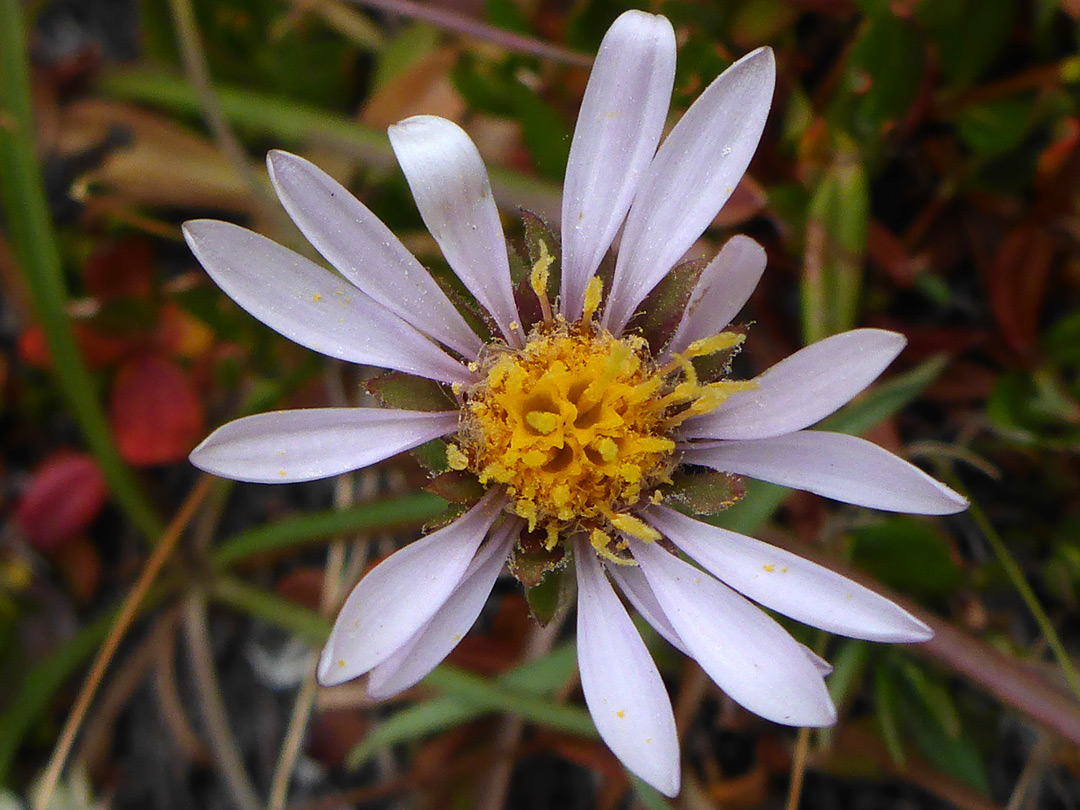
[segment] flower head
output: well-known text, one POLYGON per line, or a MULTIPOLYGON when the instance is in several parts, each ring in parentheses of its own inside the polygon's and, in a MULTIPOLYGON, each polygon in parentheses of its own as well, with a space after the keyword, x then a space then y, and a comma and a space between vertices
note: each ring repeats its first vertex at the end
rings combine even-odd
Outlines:
POLYGON ((390 139, 422 216, 447 261, 474 301, 483 338, 437 282, 366 207, 311 163, 280 151, 268 156, 271 178, 288 213, 339 276, 250 231, 221 222, 189 221, 184 232, 193 251, 217 283, 247 311, 291 339, 328 356, 392 370, 408 393, 409 409, 315 409, 255 415, 226 424, 191 454, 195 465, 223 476, 259 482, 303 481, 356 469, 444 437, 448 475, 467 478, 476 493, 464 515, 389 556, 357 585, 339 615, 318 667, 321 683, 335 684, 367 673, 370 694, 386 697, 413 685, 444 658, 473 624, 505 562, 528 585, 545 574, 577 576, 578 660, 585 699, 602 738, 631 770, 669 796, 679 791, 679 755, 672 710, 664 684, 611 582, 664 638, 693 658, 736 702, 768 719, 793 725, 826 726, 836 718, 823 678, 829 668, 756 605, 837 634, 880 641, 908 642, 928 639, 930 629, 891 602, 818 565, 767 544, 696 520, 687 481, 704 484, 714 511, 739 497, 738 476, 748 476, 879 509, 938 514, 964 509, 965 500, 913 466, 861 438, 805 429, 836 410, 873 381, 904 347, 903 336, 875 329, 853 330, 808 346, 750 381, 728 379, 730 361, 747 335, 729 326, 766 267, 764 250, 747 237, 732 238, 712 261, 676 265, 725 203, 754 153, 770 107, 775 68, 768 48, 752 52, 715 79, 660 144, 674 77, 676 39, 664 17, 628 11, 608 31, 595 62, 572 143, 562 205, 561 242, 534 221, 529 272, 515 283, 487 174, 475 146, 456 124, 426 115, 390 127, 390 139), (600 268, 620 228, 623 233, 613 271, 600 268))

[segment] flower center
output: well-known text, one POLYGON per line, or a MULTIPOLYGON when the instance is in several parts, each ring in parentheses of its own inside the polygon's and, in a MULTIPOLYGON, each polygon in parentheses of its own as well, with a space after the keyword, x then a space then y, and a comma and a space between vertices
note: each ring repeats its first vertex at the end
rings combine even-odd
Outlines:
MULTIPOLYGON (((593 317, 600 301, 600 279, 594 278, 587 292, 585 313, 581 321, 569 325, 544 305, 544 320, 535 326, 522 350, 513 351, 495 343, 482 363, 483 380, 466 392, 458 443, 449 447, 448 462, 453 469, 472 471, 484 485, 502 485, 512 500, 512 511, 528 521, 529 531, 543 530, 549 552, 565 535, 585 531, 599 554, 618 563, 630 561, 622 534, 653 541, 659 534, 631 512, 657 495, 656 486, 669 482, 676 460, 672 431, 687 418, 713 410, 732 393, 753 384, 731 381, 699 382, 691 359, 737 348, 744 337, 728 331, 696 343, 661 368, 652 361, 646 340, 634 334, 616 337, 598 326, 593 317)), ((532 284, 545 305, 543 266, 532 284)))
POLYGON ((667 386, 648 359, 644 341, 635 337, 615 338, 608 333, 559 324, 536 330, 521 351, 501 354, 490 365, 484 380, 469 394, 461 437, 468 464, 484 484, 501 483, 515 500, 515 511, 535 529, 539 525, 556 532, 572 523, 592 524, 635 506, 647 489, 666 478, 675 444, 666 434, 667 386))

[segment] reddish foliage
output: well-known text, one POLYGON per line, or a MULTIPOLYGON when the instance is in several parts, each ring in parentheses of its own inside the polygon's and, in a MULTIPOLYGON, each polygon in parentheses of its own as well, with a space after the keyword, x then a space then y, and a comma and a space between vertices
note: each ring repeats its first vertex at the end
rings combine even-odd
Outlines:
POLYGON ((325 573, 323 569, 309 566, 295 568, 277 580, 276 591, 283 597, 316 612, 320 607, 325 573))
POLYGON ((102 565, 100 557, 92 542, 80 534, 56 550, 52 557, 54 563, 61 573, 72 595, 81 603, 86 603, 96 594, 101 579, 102 565))
POLYGON ((143 355, 130 360, 120 369, 113 386, 110 405, 110 419, 120 453, 128 463, 138 466, 172 463, 183 459, 205 433, 203 407, 185 372, 172 362, 153 355, 143 355))
MULTIPOLYGON (((107 368, 118 363, 138 345, 139 336, 123 337, 107 334, 96 329, 88 323, 78 322, 72 326, 77 344, 85 361, 90 368, 95 369, 107 368)), ((50 368, 52 361, 49 347, 42 329, 38 324, 32 324, 19 335, 19 354, 23 362, 30 367, 42 369, 50 368)))
POLYGON ((307 754, 332 768, 340 768, 344 766, 349 753, 364 737, 371 723, 362 713, 354 709, 338 709, 319 712, 313 717, 306 745, 307 754))
POLYGON ((147 241, 137 238, 129 238, 114 244, 109 244, 93 253, 83 266, 83 276, 88 293, 103 302, 123 298, 147 300, 154 295, 153 263, 154 259, 151 247, 147 241))
POLYGON ((94 519, 105 503, 107 492, 105 480, 94 459, 87 454, 64 452, 52 456, 36 469, 15 513, 15 519, 25 533, 29 542, 39 549, 46 550, 57 548, 71 539, 94 519))
POLYGON ((44 333, 40 326, 34 324, 23 330, 20 334, 18 340, 18 354, 23 363, 33 368, 46 368, 51 364, 51 359, 44 333))
POLYGON ((1022 357, 1029 358, 1036 349, 1039 331, 1039 320, 1049 274, 1054 257, 1055 248, 1053 240, 1047 231, 1034 225, 1017 227, 1006 236, 989 268, 987 282, 989 298, 1003 337, 1010 348, 1022 357))

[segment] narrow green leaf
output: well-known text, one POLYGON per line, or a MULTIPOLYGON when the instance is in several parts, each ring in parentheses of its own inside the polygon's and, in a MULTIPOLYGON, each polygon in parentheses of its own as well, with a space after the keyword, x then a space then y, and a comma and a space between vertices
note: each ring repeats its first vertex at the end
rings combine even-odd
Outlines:
POLYGON ((210 590, 210 596, 219 602, 272 625, 294 633, 315 646, 323 645, 332 628, 330 622, 318 614, 296 603, 265 590, 251 585, 237 578, 224 576, 213 581, 210 590))
POLYGON ((962 725, 959 711, 946 685, 938 678, 932 675, 911 659, 904 658, 899 661, 899 672, 907 686, 945 734, 955 739, 961 735, 962 725))
POLYGON ((852 562, 884 583, 907 593, 918 595, 944 595, 953 591, 964 579, 963 573, 954 560, 949 540, 932 522, 904 515, 895 515, 853 530, 852 562))
POLYGON ((559 704, 524 693, 510 690, 487 679, 444 664, 433 671, 424 681, 428 685, 485 712, 514 713, 526 720, 542 725, 582 736, 595 737, 597 732, 586 709, 576 706, 559 704))
POLYGON ((900 734, 895 684, 889 667, 883 663, 875 670, 875 700, 874 705, 875 715, 883 740, 892 760, 900 767, 904 766, 906 758, 900 734))
MULTIPOLYGON (((397 712, 368 733, 365 737, 349 754, 346 765, 351 769, 358 768, 377 751, 393 745, 408 743, 475 719, 487 712, 473 704, 449 695, 421 702, 397 712)), ((519 666, 493 679, 499 686, 525 695, 540 696, 551 694, 563 686, 572 675, 576 662, 576 649, 573 643, 567 642, 557 647, 546 656, 519 666)))
POLYGON ((994 157, 1014 150, 1023 142, 1031 126, 1035 105, 1033 99, 1016 99, 1010 98, 961 109, 956 116, 955 123, 959 134, 967 146, 982 157, 994 157))
POLYGON ((643 781, 638 777, 628 771, 629 778, 635 792, 642 805, 649 810, 671 810, 672 806, 658 791, 643 781))
POLYGON ((848 703, 863 678, 869 658, 870 648, 868 642, 857 640, 846 640, 842 645, 832 661, 834 669, 827 682, 830 695, 838 707, 848 703))
POLYGON ((852 144, 845 144, 820 181, 811 201, 810 218, 807 228, 807 265, 803 276, 802 295, 803 334, 805 342, 810 343, 852 328, 857 323, 858 307, 869 224, 869 183, 858 152, 852 144))
POLYGON ((397 530, 421 526, 438 517, 445 511, 447 504, 445 500, 429 493, 415 493, 397 498, 366 503, 347 509, 316 512, 243 532, 222 542, 211 556, 212 566, 220 571, 239 561, 255 555, 291 548, 338 534, 397 530))
MULTIPOLYGON (((0 719, 0 784, 7 783, 11 765, 25 736, 41 719, 54 695, 68 679, 101 645, 120 612, 119 606, 82 627, 46 658, 30 668, 10 698, 10 704, 0 719)), ((152 587, 143 600, 140 611, 145 612, 160 603, 168 591, 152 587)))
POLYGON ((24 277, 34 310, 48 343, 55 380, 108 483, 111 493, 133 524, 148 540, 155 541, 165 528, 131 472, 117 452, 98 395, 97 385, 84 363, 66 313, 67 294, 58 242, 53 228, 34 140, 35 127, 31 99, 22 3, 17 0, 0 0, 0 197, 9 236, 24 277))
POLYGON ((345 766, 347 770, 358 770, 377 752, 395 745, 407 743, 424 738, 469 722, 481 714, 474 706, 451 697, 440 697, 418 703, 397 712, 368 732, 361 741, 346 755, 345 766))
MULTIPOLYGON (((330 142, 338 148, 363 160, 367 165, 396 170, 397 165, 385 133, 341 116, 332 115, 313 107, 288 101, 279 96, 219 84, 216 89, 225 115, 233 125, 252 135, 271 138, 277 143, 330 142)), ((175 114, 198 115, 200 108, 194 92, 188 83, 177 77, 139 71, 123 71, 100 77, 97 88, 112 97, 167 109, 175 114)), ((496 199, 508 209, 527 208, 545 217, 557 217, 561 209, 561 191, 558 184, 533 178, 501 167, 489 166, 488 171, 496 199)))

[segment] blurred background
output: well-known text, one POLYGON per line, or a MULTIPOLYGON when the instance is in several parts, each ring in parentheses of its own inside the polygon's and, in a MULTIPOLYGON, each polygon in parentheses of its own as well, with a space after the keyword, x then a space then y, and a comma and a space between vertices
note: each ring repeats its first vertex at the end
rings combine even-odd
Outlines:
POLYGON ((445 267, 392 158, 384 127, 411 114, 434 113, 460 122, 485 156, 512 241, 520 239, 520 208, 557 220, 561 178, 592 55, 609 23, 630 4, 605 0, 0 0, 0 807, 327 810, 348 806, 458 808, 1066 808, 1080 806, 1080 611, 1080 219, 1080 4, 1073 0, 672 0, 641 3, 673 20, 680 46, 671 121, 735 58, 764 43, 775 48, 780 72, 773 112, 750 172, 694 252, 709 257, 731 233, 747 233, 767 247, 770 267, 742 318, 754 322, 739 371, 750 376, 804 344, 858 325, 889 327, 908 336, 909 347, 876 387, 832 419, 832 427, 871 437, 970 496, 971 511, 944 519, 890 516, 772 487, 752 487, 723 523, 848 570, 917 611, 938 635, 914 649, 867 644, 791 628, 837 667, 828 683, 841 712, 835 729, 811 733, 771 725, 734 706, 696 667, 654 636, 647 637, 673 695, 683 751, 684 793, 670 802, 632 780, 594 734, 576 684, 572 624, 538 629, 515 582, 500 583, 473 632, 428 680, 391 702, 372 705, 359 685, 316 690, 311 671, 338 594, 374 562, 439 518, 447 503, 424 489, 428 473, 408 456, 335 481, 272 488, 200 478, 185 456, 210 429, 235 416, 271 408, 358 403, 366 370, 330 363, 266 330, 217 291, 185 247, 178 224, 205 215, 241 223, 312 255, 272 196, 262 160, 270 147, 300 152, 350 187, 431 268, 445 267))

